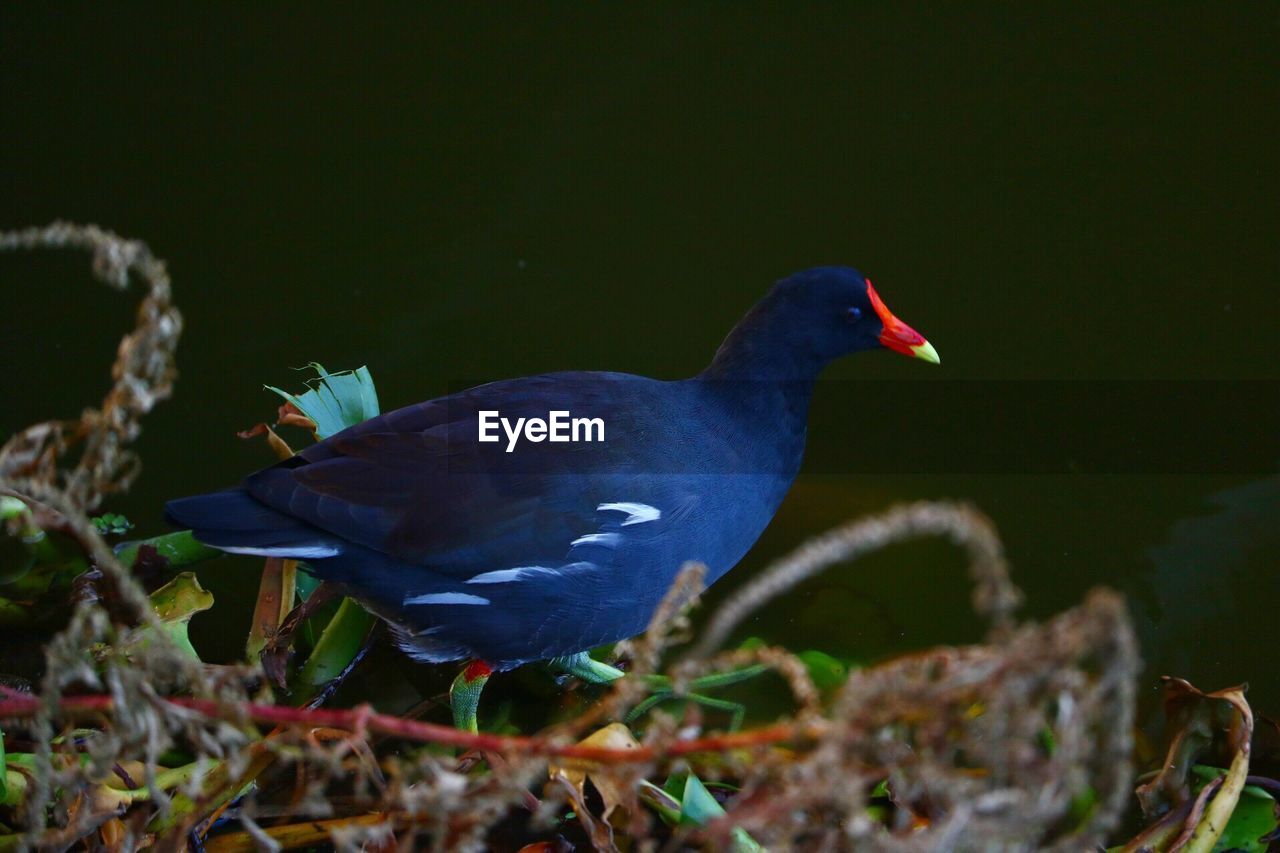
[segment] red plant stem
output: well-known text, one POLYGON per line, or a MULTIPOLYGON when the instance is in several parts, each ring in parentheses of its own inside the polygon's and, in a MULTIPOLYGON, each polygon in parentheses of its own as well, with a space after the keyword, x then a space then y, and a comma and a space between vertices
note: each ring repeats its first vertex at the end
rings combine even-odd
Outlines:
MULTIPOLYGON (((609 764, 634 763, 701 752, 715 752, 773 744, 803 738, 820 738, 822 724, 779 724, 748 731, 625 749, 616 749, 555 742, 542 737, 514 736, 465 732, 452 727, 377 713, 367 704, 351 709, 311 709, 250 703, 225 704, 205 699, 177 697, 162 700, 174 706, 195 712, 209 719, 236 720, 248 719, 261 724, 325 727, 345 730, 361 736, 373 731, 406 740, 488 751, 586 760, 609 764)), ((59 702, 59 709, 71 717, 111 712, 115 701, 108 695, 64 696, 59 702)), ((32 717, 40 710, 41 699, 4 690, 0 699, 0 720, 32 717)))

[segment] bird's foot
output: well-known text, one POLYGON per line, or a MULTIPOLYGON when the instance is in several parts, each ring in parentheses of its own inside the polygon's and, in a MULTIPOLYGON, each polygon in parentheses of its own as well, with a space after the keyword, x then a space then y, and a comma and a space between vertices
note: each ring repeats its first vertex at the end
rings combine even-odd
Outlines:
POLYGON ((553 658, 547 662, 550 666, 592 684, 605 684, 610 683, 622 677, 625 673, 621 670, 608 664, 595 660, 586 652, 581 652, 576 654, 553 658))
POLYGON ((677 692, 669 676, 649 675, 644 678, 654 691, 630 711, 624 720, 628 724, 632 723, 650 710, 667 701, 687 701, 704 707, 731 713, 729 731, 738 731, 744 719, 746 708, 743 704, 707 696, 700 691, 731 685, 754 678, 769 668, 760 664, 754 664, 740 669, 711 674, 690 680, 683 691, 677 692))
POLYGON ((482 661, 473 659, 452 683, 449 693, 455 728, 473 733, 478 733, 477 709, 482 691, 492 672, 491 666, 482 661))

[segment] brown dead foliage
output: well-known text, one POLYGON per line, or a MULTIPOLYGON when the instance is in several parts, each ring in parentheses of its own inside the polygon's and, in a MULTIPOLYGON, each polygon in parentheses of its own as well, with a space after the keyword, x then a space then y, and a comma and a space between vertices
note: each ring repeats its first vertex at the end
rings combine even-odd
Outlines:
POLYGON ((93 275, 117 290, 126 290, 132 277, 140 280, 147 290, 138 308, 135 328, 122 338, 112 370, 113 384, 98 408, 86 407, 77 420, 49 420, 24 429, 0 446, 0 477, 59 487, 71 503, 92 512, 105 495, 126 489, 138 473, 138 459, 125 446, 139 435, 141 418, 171 393, 176 374, 174 353, 182 328, 181 316, 171 301, 170 281, 164 262, 154 257, 144 242, 125 239, 96 226, 56 222, 48 226, 0 233, 0 251, 24 251, 67 248, 91 251, 93 275), (79 453, 75 466, 66 466, 69 458, 79 453))

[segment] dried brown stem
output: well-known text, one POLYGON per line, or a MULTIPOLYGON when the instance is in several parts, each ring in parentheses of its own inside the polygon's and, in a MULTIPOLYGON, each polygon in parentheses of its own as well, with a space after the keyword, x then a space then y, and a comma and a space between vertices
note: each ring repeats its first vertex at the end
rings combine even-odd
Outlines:
MULTIPOLYGON (((610 749, 569 744, 533 736, 516 736, 465 732, 452 727, 378 713, 366 704, 353 709, 312 709, 250 703, 226 704, 199 698, 178 697, 162 700, 165 704, 197 714, 208 719, 235 722, 252 721, 260 724, 338 729, 362 736, 373 732, 406 740, 493 752, 589 760, 605 764, 639 763, 702 752, 715 752, 820 737, 824 728, 821 723, 783 724, 758 729, 630 749, 610 749)), ((82 720, 115 711, 117 702, 110 694, 62 697, 57 704, 59 714, 82 720)), ((38 698, 6 691, 7 698, 0 700, 0 719, 32 718, 41 707, 38 698)))
POLYGON ((759 608, 809 578, 837 564, 848 562, 896 542, 923 536, 944 536, 966 549, 970 558, 970 573, 975 583, 974 604, 978 613, 988 618, 997 630, 1010 626, 1012 614, 1021 601, 1021 594, 1010 581, 1002 547, 993 525, 985 516, 967 505, 932 502, 921 502, 890 509, 881 515, 855 520, 807 542, 790 555, 778 561, 740 590, 715 613, 689 657, 704 658, 726 640, 734 628, 759 608))
POLYGON ((116 289, 124 290, 134 275, 146 285, 148 291, 138 309, 136 327, 122 338, 112 373, 114 384, 98 409, 87 408, 76 421, 47 421, 22 430, 0 446, 0 475, 31 483, 59 487, 73 504, 92 511, 106 494, 126 489, 138 472, 138 458, 124 448, 140 434, 139 420, 159 401, 171 395, 176 372, 174 353, 182 327, 181 316, 171 302, 169 277, 164 262, 153 256, 144 242, 126 239, 96 226, 56 222, 48 226, 0 232, 0 251, 73 248, 92 251, 94 275, 116 289), (77 465, 69 470, 58 468, 74 447, 81 451, 77 465))

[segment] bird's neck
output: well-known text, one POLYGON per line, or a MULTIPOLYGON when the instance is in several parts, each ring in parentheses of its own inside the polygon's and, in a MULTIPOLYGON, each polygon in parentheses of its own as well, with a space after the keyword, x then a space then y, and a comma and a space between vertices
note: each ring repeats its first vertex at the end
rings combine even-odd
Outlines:
POLYGON ((816 354, 805 339, 795 339, 795 330, 786 326, 785 317, 765 300, 755 306, 730 332, 708 367, 694 379, 716 408, 728 414, 735 428, 745 463, 760 472, 776 474, 784 492, 800 466, 805 443, 809 406, 816 379, 829 360, 816 354))
POLYGON ((757 306, 733 328, 716 353, 710 365, 701 373, 699 378, 725 382, 773 382, 796 383, 811 386, 828 361, 816 356, 803 340, 795 340, 779 320, 778 312, 767 310, 767 300, 757 306))
POLYGON ((717 425, 723 438, 734 446, 735 457, 743 468, 735 473, 769 475, 777 479, 780 489, 779 500, 800 468, 806 440, 808 412, 814 384, 814 380, 735 379, 707 371, 692 381, 711 410, 728 417, 717 425))
POLYGON ((825 365, 825 359, 817 359, 803 341, 788 340, 789 332, 779 321, 779 313, 770 309, 766 299, 746 315, 728 335, 710 364, 696 379, 718 408, 730 415, 741 431, 740 439, 755 452, 746 455, 765 454, 769 459, 752 461, 788 480, 798 470, 803 455, 810 399, 816 379, 825 365))

